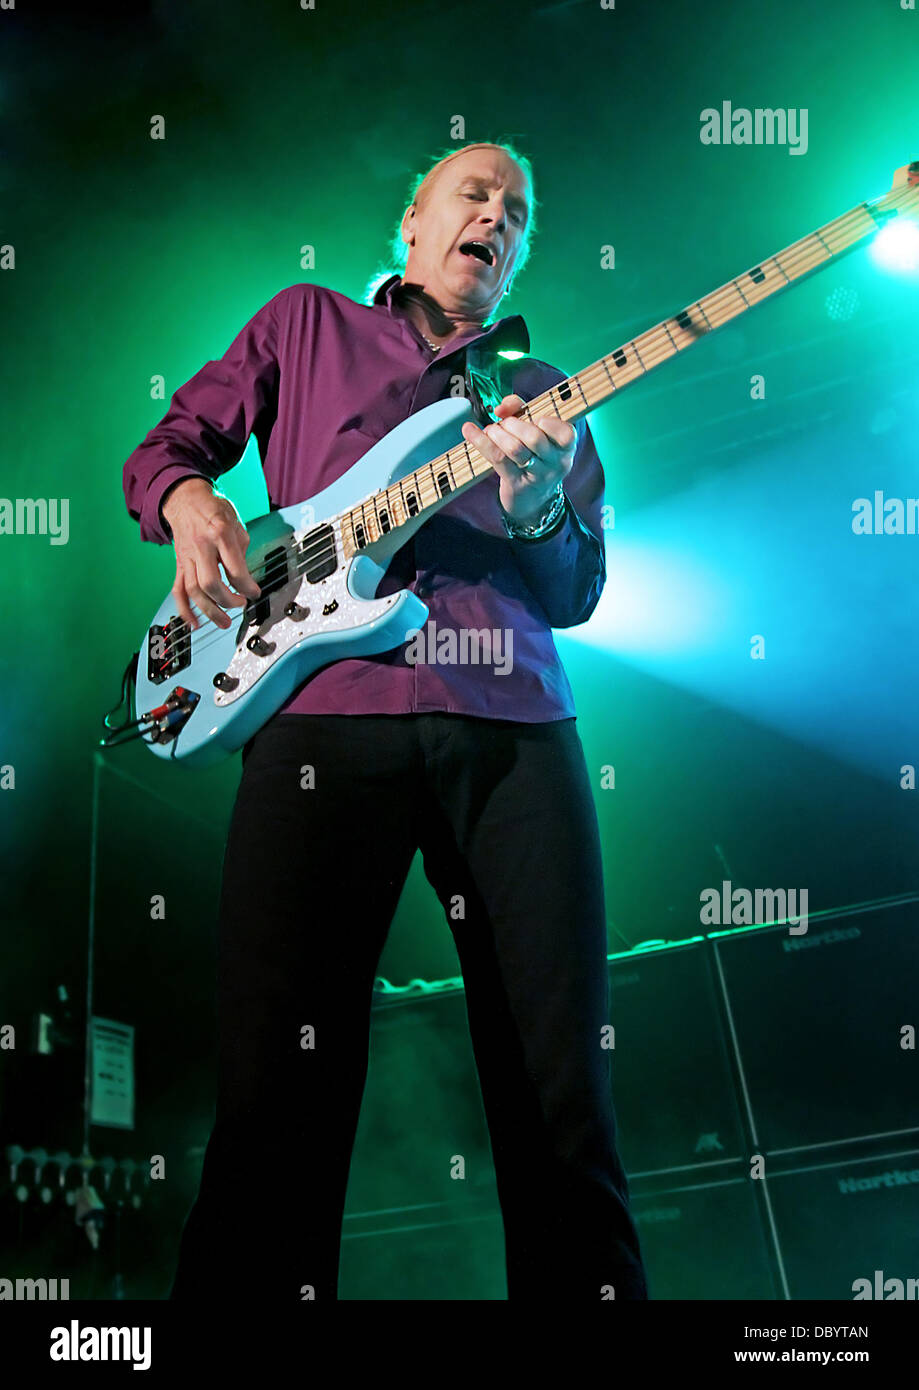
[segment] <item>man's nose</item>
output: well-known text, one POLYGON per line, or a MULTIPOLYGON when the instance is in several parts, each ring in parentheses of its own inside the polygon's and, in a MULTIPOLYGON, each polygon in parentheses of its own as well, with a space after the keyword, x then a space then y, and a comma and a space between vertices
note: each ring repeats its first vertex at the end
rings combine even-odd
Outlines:
POLYGON ((480 216, 481 219, 494 224, 498 230, 504 230, 507 218, 507 213, 503 203, 493 203, 482 209, 480 216))

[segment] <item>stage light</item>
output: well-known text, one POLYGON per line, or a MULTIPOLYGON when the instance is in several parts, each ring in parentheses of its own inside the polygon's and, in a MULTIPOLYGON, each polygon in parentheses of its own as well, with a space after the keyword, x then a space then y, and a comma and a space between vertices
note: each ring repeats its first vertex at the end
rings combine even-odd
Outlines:
POLYGON ((630 541, 621 536, 607 551, 608 582, 589 627, 567 630, 565 635, 603 648, 611 653, 639 660, 662 661, 670 668, 695 659, 716 640, 717 627, 731 608, 730 583, 714 574, 699 553, 680 549, 674 537, 670 546, 645 534, 630 541))
POLYGON ((919 229, 915 222, 905 219, 898 219, 891 222, 881 230, 872 243, 872 255, 876 262, 885 269, 894 273, 915 272, 919 269, 919 229))

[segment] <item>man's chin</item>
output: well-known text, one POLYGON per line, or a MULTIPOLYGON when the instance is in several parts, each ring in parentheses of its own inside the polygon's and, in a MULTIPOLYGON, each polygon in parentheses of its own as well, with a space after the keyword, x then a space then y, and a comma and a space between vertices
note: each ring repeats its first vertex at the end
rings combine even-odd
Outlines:
POLYGON ((452 279, 446 288, 450 291, 450 298, 464 311, 479 317, 488 311, 499 301, 495 291, 469 275, 464 276, 460 275, 452 279))

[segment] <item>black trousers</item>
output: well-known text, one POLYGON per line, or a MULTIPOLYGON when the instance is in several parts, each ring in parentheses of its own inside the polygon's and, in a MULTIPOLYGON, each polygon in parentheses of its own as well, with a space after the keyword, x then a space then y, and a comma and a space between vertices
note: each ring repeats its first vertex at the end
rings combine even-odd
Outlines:
POLYGON ((627 1182, 617 1153, 608 1050, 601 1046, 601 1029, 609 1023, 606 926, 596 811, 574 719, 533 725, 442 714, 395 716, 275 716, 248 745, 226 849, 219 928, 217 1109, 196 1201, 186 1222, 171 1299, 192 1300, 255 1295, 280 1305, 298 1302, 309 1285, 319 1300, 336 1300, 342 1219, 350 1161, 367 1070, 372 987, 383 945, 416 848, 447 915, 461 962, 470 1030, 491 1141, 504 1224, 509 1298, 599 1302, 610 1285, 616 1299, 648 1298, 637 1233, 629 1212, 627 1182), (297 1186, 255 1182, 253 1174, 289 1173, 292 1152, 300 1163, 297 1186))

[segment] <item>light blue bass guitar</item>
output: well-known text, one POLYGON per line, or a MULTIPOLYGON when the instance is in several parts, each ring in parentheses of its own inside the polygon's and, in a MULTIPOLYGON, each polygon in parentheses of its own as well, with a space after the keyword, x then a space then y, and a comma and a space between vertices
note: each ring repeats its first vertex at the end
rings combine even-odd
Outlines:
MULTIPOLYGON (((461 424, 472 416, 466 399, 449 399, 432 405, 403 421, 330 487, 303 503, 283 508, 248 523, 247 563, 261 589, 261 597, 249 601, 232 627, 223 630, 204 617, 195 631, 176 615, 171 594, 158 610, 140 649, 135 679, 136 724, 154 753, 195 767, 211 763, 241 747, 309 675, 332 661, 396 648, 425 623, 429 610, 409 589, 378 598, 375 593, 393 555, 435 511, 479 481, 492 466, 462 439, 461 424)), ((919 209, 919 160, 897 171, 892 189, 881 198, 861 204, 530 401, 519 414, 534 421, 553 413, 574 422, 651 369, 768 297, 838 258, 896 216, 915 217, 919 209)))

